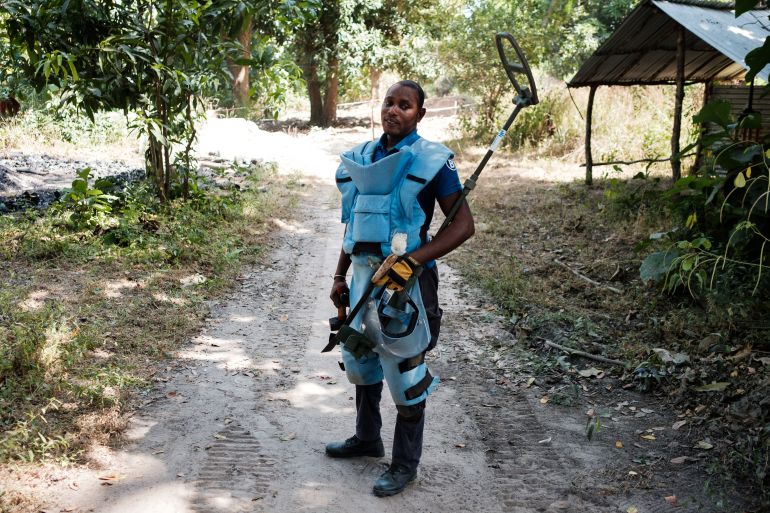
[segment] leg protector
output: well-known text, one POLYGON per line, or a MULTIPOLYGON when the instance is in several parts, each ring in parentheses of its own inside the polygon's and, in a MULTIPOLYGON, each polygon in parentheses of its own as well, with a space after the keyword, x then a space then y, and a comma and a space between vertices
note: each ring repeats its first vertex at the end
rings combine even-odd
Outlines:
POLYGON ((380 358, 382 369, 394 402, 398 406, 410 406, 424 401, 427 397, 439 384, 438 378, 432 376, 428 370, 427 365, 423 362, 408 370, 402 372, 407 366, 401 365, 406 359, 396 359, 381 354, 380 358))
POLYGON ((373 352, 367 354, 360 358, 356 358, 353 354, 343 348, 341 351, 344 366, 348 380, 355 385, 371 385, 382 382, 384 376, 379 355, 373 352))

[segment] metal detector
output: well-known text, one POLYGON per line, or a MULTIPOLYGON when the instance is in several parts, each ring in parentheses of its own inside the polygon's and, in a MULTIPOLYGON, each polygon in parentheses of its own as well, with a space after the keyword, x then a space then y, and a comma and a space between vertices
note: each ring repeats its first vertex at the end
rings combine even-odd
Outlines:
MULTIPOLYGON (((437 237, 452 222, 464 200, 474 188, 481 173, 521 110, 538 103, 537 91, 533 75, 523 52, 512 35, 505 32, 498 32, 495 37, 496 46, 505 71, 516 92, 513 102, 515 107, 500 131, 496 135, 483 158, 472 175, 465 181, 461 195, 453 204, 444 221, 436 234, 437 237), (514 60, 510 60, 503 41, 508 41, 515 54, 514 60), (526 78, 526 86, 522 87, 517 77, 521 79, 526 78)), ((338 328, 343 333, 345 327, 350 325, 373 291, 375 287, 374 283, 381 278, 381 274, 373 277, 362 297, 341 323, 330 318, 330 328, 335 332, 338 328)), ((328 352, 339 343, 339 337, 337 333, 331 333, 329 342, 322 352, 328 352)))
POLYGON ((479 176, 504 137, 515 119, 523 108, 537 104, 539 100, 533 75, 522 50, 510 33, 498 32, 495 37, 498 53, 506 73, 516 92, 513 102, 515 107, 500 131, 496 135, 483 158, 472 175, 465 181, 461 196, 455 201, 436 235, 442 232, 451 223, 460 207, 467 196, 475 187, 479 176), (516 54, 516 60, 509 60, 508 55, 504 46, 504 41, 508 41, 516 54), (527 86, 522 87, 517 79, 517 75, 526 79, 527 86))

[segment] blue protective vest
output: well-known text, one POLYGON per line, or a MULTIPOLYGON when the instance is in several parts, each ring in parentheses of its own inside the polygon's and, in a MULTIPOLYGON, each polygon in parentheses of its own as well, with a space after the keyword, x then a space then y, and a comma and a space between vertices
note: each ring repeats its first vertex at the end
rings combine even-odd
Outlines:
POLYGON ((342 212, 341 221, 347 225, 342 247, 346 253, 351 254, 357 242, 379 243, 383 255, 390 254, 393 235, 399 233, 407 233, 407 252, 413 251, 422 245, 420 231, 426 219, 417 197, 421 190, 430 182, 453 155, 452 151, 442 144, 419 138, 411 146, 403 146, 399 151, 372 163, 372 158, 376 142, 366 142, 340 155, 342 163, 337 170, 336 181, 342 196, 342 212))

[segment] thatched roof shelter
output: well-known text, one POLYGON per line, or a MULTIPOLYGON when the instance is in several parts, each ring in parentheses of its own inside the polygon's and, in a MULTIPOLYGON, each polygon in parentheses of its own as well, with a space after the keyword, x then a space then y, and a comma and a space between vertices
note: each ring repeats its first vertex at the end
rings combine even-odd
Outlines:
MULTIPOLYGON (((586 120, 586 181, 591 184, 593 163, 591 153, 591 123, 593 103, 596 90, 599 86, 672 84, 677 86, 675 116, 672 137, 672 154, 671 159, 673 179, 680 178, 679 141, 684 84, 691 83, 732 82, 743 79, 748 69, 745 59, 747 53, 763 44, 770 33, 770 10, 764 4, 735 18, 734 3, 714 0, 642 0, 613 33, 581 67, 569 83, 568 87, 590 87, 586 120)), ((770 66, 756 75, 767 83, 770 66)))

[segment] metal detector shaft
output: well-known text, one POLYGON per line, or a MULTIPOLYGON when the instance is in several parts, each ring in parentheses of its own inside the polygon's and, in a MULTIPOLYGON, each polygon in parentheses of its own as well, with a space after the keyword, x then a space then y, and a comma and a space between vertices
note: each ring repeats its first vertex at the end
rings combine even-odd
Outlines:
POLYGON ((463 202, 468 195, 475 187, 478 179, 481 173, 502 139, 519 113, 524 107, 518 102, 515 108, 502 128, 495 137, 483 158, 472 175, 465 181, 461 195, 453 204, 443 223, 437 232, 436 236, 446 229, 453 220, 463 202))

